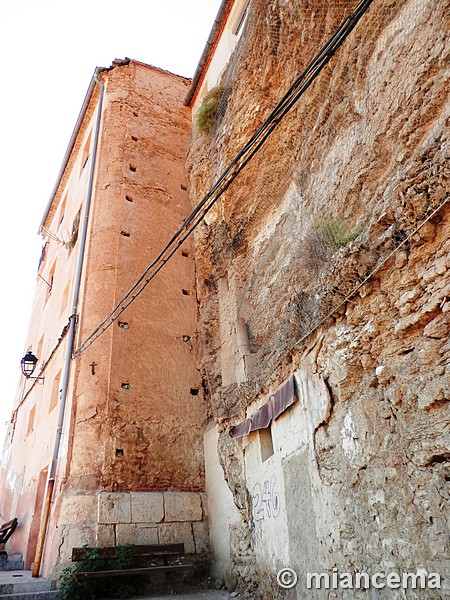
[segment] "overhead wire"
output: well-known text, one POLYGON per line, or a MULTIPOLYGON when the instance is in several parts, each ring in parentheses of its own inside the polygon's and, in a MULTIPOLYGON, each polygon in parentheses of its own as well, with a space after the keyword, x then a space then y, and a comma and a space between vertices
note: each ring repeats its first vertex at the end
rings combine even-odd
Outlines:
POLYGON ((268 116, 232 160, 214 184, 183 222, 179 228, 156 257, 149 265, 111 311, 73 353, 74 358, 83 352, 110 327, 124 311, 142 292, 204 219, 210 210, 230 186, 239 174, 260 149, 268 138, 313 82, 335 54, 374 0, 361 0, 358 5, 354 8, 301 74, 290 87, 268 116))

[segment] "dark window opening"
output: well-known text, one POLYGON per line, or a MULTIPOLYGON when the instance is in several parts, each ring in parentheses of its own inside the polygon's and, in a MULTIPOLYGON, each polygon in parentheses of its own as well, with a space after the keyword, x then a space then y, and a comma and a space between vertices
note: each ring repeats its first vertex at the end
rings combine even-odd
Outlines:
POLYGON ((271 426, 264 429, 261 429, 258 431, 259 435, 261 458, 262 462, 266 461, 271 456, 274 454, 274 450, 271 426))
POLYGON ((81 209, 80 209, 77 214, 73 222, 71 236, 69 241, 67 244, 69 251, 73 249, 78 239, 80 222, 81 214, 81 209))

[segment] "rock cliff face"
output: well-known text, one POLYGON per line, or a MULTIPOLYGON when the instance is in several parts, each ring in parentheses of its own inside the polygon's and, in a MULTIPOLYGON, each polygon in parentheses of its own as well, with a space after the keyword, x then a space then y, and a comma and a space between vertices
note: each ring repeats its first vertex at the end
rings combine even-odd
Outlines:
MULTIPOLYGON (((375 1, 344 45, 197 229, 197 272, 203 367, 209 387, 210 413, 220 426, 219 452, 228 482, 243 518, 243 531, 251 532, 251 547, 240 539, 235 545, 236 576, 258 585, 264 597, 296 597, 274 586, 269 575, 289 561, 302 578, 310 570, 410 572, 419 569, 450 576, 448 535, 450 479, 449 407, 450 253, 450 183, 448 126, 450 118, 448 87, 450 1, 375 1), (254 459, 259 433, 240 440, 230 439, 229 428, 249 416, 293 373, 299 386, 299 404, 272 426, 274 453, 268 460, 254 459), (256 520, 251 466, 259 473, 278 475, 282 523, 256 520), (276 550, 275 537, 281 535, 287 544, 287 554, 276 550)), ((228 102, 210 133, 194 136, 188 159, 191 199, 197 203, 356 3, 333 2, 288 2, 281 0, 253 0, 246 28, 224 76, 228 102)), ((408 589, 405 597, 430 599, 430 591, 408 589)), ((365 597, 367 592, 341 591, 337 597, 365 597)), ((379 597, 393 598, 401 592, 384 589, 379 597)), ((326 590, 316 590, 309 597, 328 598, 326 590)), ((432 598, 445 597, 437 589, 432 598)), ((298 599, 306 592, 297 587, 298 599)))

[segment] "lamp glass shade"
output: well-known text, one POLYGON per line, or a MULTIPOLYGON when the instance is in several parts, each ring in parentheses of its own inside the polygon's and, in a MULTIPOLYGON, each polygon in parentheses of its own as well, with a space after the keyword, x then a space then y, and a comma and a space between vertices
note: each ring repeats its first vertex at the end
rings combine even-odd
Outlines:
POLYGON ((38 360, 37 358, 30 350, 20 361, 21 367, 22 372, 25 377, 28 378, 32 375, 36 367, 38 360))

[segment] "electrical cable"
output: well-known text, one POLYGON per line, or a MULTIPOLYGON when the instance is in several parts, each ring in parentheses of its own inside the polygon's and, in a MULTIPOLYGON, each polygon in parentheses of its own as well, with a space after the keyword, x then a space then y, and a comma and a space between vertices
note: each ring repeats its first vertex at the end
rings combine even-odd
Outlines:
POLYGON ((335 54, 374 0, 361 0, 357 6, 351 12, 302 73, 293 83, 272 111, 229 164, 212 187, 187 217, 166 245, 111 311, 73 353, 74 358, 83 352, 110 327, 124 311, 142 292, 149 283, 159 272, 183 243, 187 239, 203 220, 214 205, 235 180, 238 175, 255 155, 282 120, 289 112, 335 54))

